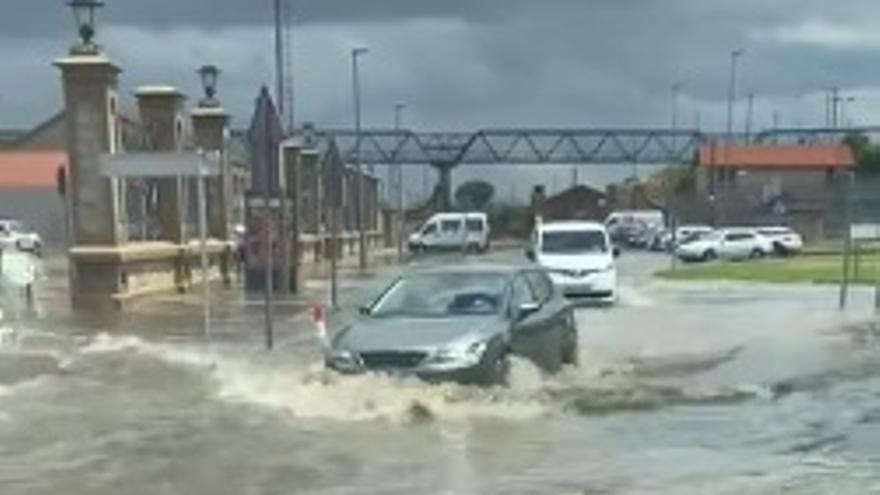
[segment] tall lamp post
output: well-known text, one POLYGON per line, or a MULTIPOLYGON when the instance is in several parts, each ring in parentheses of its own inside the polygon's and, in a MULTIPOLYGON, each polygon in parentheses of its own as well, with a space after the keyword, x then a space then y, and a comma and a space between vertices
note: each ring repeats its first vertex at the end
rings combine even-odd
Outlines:
POLYGON ((672 94, 672 103, 671 122, 671 126, 673 131, 677 130, 678 126, 679 114, 679 105, 681 92, 685 85, 681 82, 677 82, 671 86, 672 94))
POLYGON ((734 107, 736 96, 736 86, 737 64, 739 58, 745 53, 745 49, 738 49, 731 52, 730 57, 730 74, 728 98, 727 113, 727 132, 728 142, 732 141, 733 133, 734 107))
POLYGON ((359 268, 363 270, 367 269, 366 234, 366 217, 364 182, 364 176, 361 161, 361 104, 359 70, 359 58, 370 51, 365 47, 357 47, 352 50, 352 72, 355 130, 355 136, 354 157, 357 176, 357 203, 356 207, 359 251, 359 268))
MULTIPOLYGON (((399 154, 395 154, 393 158, 394 162, 392 170, 396 179, 396 202, 398 219, 396 236, 397 240, 398 261, 402 263, 404 252, 405 216, 404 209, 404 185, 403 168, 402 164, 397 162, 399 159, 399 154)), ((400 137, 402 125, 402 113, 406 107, 406 103, 395 103, 394 112, 394 120, 395 130, 398 135, 398 147, 400 147, 405 139, 400 137)), ((388 182, 390 187, 391 181, 388 182)))

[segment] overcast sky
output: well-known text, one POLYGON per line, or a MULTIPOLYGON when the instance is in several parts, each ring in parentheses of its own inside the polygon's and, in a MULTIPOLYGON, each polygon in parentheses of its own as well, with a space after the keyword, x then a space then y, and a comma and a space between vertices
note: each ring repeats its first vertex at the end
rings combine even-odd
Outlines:
MULTIPOLYGON (((870 0, 587 0, 292 0, 295 14, 294 47, 296 119, 324 126, 345 126, 352 120, 350 51, 353 46, 369 46, 371 51, 363 60, 364 123, 371 127, 391 127, 395 101, 407 102, 406 123, 416 128, 469 130, 482 127, 579 126, 669 126, 671 118, 672 84, 682 82, 680 120, 692 127, 697 117, 703 129, 720 130, 724 125, 731 49, 745 48, 739 71, 737 127, 745 125, 745 94, 755 92, 755 127, 769 127, 776 111, 783 125, 821 125, 825 119, 824 88, 835 85, 858 99, 847 107, 847 117, 858 123, 871 122, 874 109, 880 110, 880 3, 870 0)), ((139 84, 173 83, 195 98, 200 91, 194 71, 201 63, 212 62, 223 69, 219 96, 234 115, 236 126, 246 126, 260 85, 273 82, 272 0, 108 0, 101 14, 98 39, 124 71, 121 90, 127 98, 139 84)), ((60 83, 51 59, 66 52, 74 33, 72 17, 63 0, 4 1, 0 18, 0 128, 32 126, 60 109, 60 83)))

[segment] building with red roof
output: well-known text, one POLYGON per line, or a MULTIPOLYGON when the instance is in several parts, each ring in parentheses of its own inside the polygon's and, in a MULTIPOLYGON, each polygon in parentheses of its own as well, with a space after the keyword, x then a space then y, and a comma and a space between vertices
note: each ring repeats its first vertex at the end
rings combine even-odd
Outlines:
POLYGON ((787 224, 799 230, 809 238, 824 237, 831 218, 838 216, 840 193, 849 173, 855 170, 856 160, 848 146, 836 144, 782 145, 768 144, 723 144, 713 143, 699 147, 697 159, 697 185, 699 192, 715 203, 717 224, 787 224))

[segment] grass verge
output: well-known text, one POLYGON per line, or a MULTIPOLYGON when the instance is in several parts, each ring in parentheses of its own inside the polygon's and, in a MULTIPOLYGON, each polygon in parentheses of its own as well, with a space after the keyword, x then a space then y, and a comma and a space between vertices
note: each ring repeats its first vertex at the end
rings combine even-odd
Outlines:
MULTIPOLYGON (((721 261, 706 263, 679 263, 676 269, 667 269, 654 274, 660 278, 672 280, 728 280, 773 283, 839 283, 843 274, 843 260, 841 255, 805 255, 796 257, 781 259, 764 259, 735 262, 731 261, 721 261)), ((880 254, 862 255, 857 263, 851 263, 851 280, 857 284, 874 284, 880 275, 880 254)))

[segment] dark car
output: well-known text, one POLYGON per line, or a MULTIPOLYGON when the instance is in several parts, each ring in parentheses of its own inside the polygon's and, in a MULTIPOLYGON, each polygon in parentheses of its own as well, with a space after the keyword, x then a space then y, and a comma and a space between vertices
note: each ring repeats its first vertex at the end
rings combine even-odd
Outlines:
POLYGON ((467 268, 437 269, 410 273, 394 281, 369 307, 362 309, 361 319, 336 335, 326 355, 326 366, 344 373, 376 371, 413 375, 429 380, 448 380, 485 385, 505 383, 509 369, 509 357, 514 354, 528 358, 545 372, 556 372, 565 364, 576 364, 578 353, 577 331, 572 307, 554 288, 548 276, 539 269, 480 265, 467 268))

